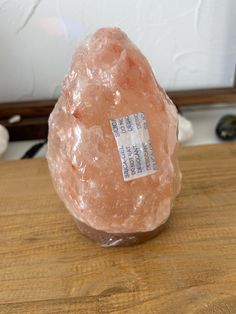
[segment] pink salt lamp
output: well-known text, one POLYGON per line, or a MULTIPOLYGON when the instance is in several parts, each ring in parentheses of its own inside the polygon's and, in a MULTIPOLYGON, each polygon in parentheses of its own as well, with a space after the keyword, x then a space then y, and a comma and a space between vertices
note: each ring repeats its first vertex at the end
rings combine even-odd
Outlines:
POLYGON ((119 28, 102 28, 82 42, 75 52, 70 70, 64 81, 61 95, 49 118, 48 163, 54 185, 59 196, 75 219, 81 232, 103 246, 129 245, 142 242, 156 235, 162 228, 168 219, 174 199, 180 190, 181 174, 179 169, 176 155, 178 144, 177 136, 178 118, 176 108, 163 90, 157 83, 147 60, 137 48, 119 28))

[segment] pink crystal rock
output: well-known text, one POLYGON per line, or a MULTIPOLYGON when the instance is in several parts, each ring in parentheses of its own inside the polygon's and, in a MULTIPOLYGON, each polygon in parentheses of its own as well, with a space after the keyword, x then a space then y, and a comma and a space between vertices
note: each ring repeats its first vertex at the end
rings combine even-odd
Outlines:
POLYGON ((103 246, 127 245, 143 241, 154 236, 168 219, 173 201, 180 189, 181 174, 177 162, 176 152, 178 144, 177 137, 177 113, 174 105, 157 83, 147 60, 123 32, 117 28, 103 28, 81 43, 75 53, 69 73, 65 78, 61 95, 49 119, 48 153, 47 158, 55 189, 67 208, 74 217, 81 232, 85 234, 103 246))

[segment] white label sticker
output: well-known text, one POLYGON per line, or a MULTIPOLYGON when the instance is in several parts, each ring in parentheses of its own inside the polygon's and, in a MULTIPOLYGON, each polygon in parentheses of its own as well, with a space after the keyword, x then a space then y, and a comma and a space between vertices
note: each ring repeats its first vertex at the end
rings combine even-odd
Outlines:
POLYGON ((124 181, 128 181, 155 173, 157 170, 157 165, 154 157, 150 138, 144 113, 140 112, 109 121, 110 122, 112 130, 115 137, 121 161, 122 165, 122 169, 124 181))

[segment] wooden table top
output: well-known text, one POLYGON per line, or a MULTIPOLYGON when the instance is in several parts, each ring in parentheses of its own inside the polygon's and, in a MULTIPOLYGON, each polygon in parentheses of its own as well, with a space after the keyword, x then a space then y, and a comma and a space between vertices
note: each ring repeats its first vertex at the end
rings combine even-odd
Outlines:
POLYGON ((3 162, 0 166, 0 313, 118 313, 176 313, 236 313, 236 144, 220 144, 205 146, 180 148, 180 161, 183 174, 182 192, 175 203, 173 213, 165 230, 154 239, 141 245, 124 248, 101 248, 79 233, 72 219, 53 190, 45 159, 3 162))

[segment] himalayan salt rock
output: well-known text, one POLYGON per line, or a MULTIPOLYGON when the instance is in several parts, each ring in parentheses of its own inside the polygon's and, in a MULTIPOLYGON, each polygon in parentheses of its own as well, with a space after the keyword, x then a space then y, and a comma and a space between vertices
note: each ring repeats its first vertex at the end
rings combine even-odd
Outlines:
POLYGON ((122 31, 116 28, 99 29, 95 34, 83 41, 75 53, 69 73, 65 78, 61 95, 49 119, 49 131, 47 159, 56 191, 70 212, 74 217, 81 232, 93 239, 102 246, 127 245, 144 241, 154 236, 162 227, 169 217, 173 201, 180 189, 181 176, 176 157, 178 116, 174 105, 157 83, 147 60, 122 31))

